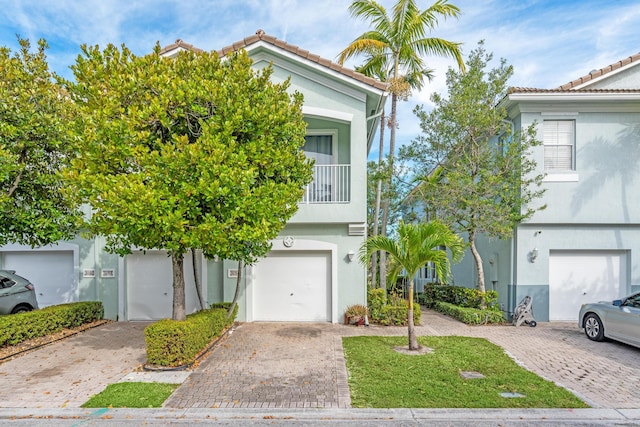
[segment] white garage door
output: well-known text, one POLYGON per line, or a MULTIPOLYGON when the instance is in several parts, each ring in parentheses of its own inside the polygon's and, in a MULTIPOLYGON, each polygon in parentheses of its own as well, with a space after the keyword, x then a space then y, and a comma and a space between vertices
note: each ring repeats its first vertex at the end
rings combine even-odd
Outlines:
POLYGON ((331 252, 299 251, 272 251, 268 256, 257 264, 254 271, 253 308, 253 320, 264 321, 330 321, 331 317, 330 309, 331 305, 331 252))
POLYGON ((627 257, 625 252, 615 251, 551 251, 549 265, 549 314, 550 320, 576 321, 580 307, 584 303, 616 299, 627 292, 627 257))
POLYGON ((36 295, 39 307, 43 307, 78 301, 77 288, 77 281, 74 274, 73 251, 15 251, 15 252, 2 252, 2 269, 15 270, 17 274, 23 276, 33 283, 36 289, 36 295))
MULTIPOLYGON (((156 320, 172 317, 173 297, 173 280, 171 260, 164 251, 147 251, 146 255, 141 252, 128 255, 125 262, 127 294, 127 320, 156 320)), ((184 266, 185 274, 186 313, 190 314, 200 309, 195 286, 194 276, 190 254, 186 254, 184 266)))

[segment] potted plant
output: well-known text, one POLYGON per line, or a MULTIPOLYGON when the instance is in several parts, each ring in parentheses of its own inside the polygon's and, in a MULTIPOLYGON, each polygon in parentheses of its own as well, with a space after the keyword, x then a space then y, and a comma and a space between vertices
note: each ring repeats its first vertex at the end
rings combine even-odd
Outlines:
POLYGON ((368 325, 368 321, 369 313, 368 307, 360 304, 356 304, 354 305, 348 306, 344 314, 344 321, 345 325, 368 325))

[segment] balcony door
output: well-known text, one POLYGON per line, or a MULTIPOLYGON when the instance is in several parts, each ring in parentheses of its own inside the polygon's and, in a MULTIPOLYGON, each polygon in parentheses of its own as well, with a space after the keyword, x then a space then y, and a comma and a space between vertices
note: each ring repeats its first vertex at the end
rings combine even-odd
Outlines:
POLYGON ((336 184, 336 171, 333 165, 337 164, 336 133, 329 131, 324 131, 320 132, 310 132, 305 138, 304 152, 307 157, 315 161, 313 181, 308 188, 307 201, 313 203, 329 203, 335 200, 336 184))

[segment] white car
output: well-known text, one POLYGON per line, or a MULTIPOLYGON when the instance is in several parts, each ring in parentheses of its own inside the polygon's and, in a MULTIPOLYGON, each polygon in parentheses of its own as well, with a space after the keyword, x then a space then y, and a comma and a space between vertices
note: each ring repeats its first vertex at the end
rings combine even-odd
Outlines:
POLYGON ((582 305, 579 315, 579 326, 584 329, 587 337, 594 341, 601 341, 607 338, 622 342, 633 346, 640 347, 640 291, 623 299, 606 302, 592 303, 582 305))

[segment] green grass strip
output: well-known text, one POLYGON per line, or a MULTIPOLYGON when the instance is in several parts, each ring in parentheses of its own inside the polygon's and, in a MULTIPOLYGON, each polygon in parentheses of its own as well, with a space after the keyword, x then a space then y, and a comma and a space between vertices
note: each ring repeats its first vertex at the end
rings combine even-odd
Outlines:
POLYGON ((407 337, 344 337, 343 342, 349 376, 352 403, 353 407, 388 408, 584 408, 588 406, 568 390, 560 387, 519 366, 499 347, 484 339, 452 336, 448 337, 419 337, 420 344, 433 349, 432 353, 420 355, 405 355, 395 351, 394 346, 407 346, 407 337), (486 376, 480 379, 463 379, 460 373, 464 371, 474 371, 486 376), (499 393, 518 393, 526 397, 512 398, 502 397, 499 393))
POLYGON ((122 382, 109 385, 101 392, 90 399, 81 406, 84 408, 104 408, 108 407, 117 408, 159 408, 163 403, 177 388, 180 384, 153 383, 141 382, 122 382))

